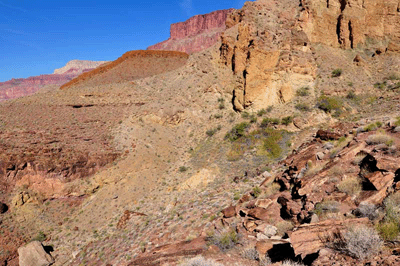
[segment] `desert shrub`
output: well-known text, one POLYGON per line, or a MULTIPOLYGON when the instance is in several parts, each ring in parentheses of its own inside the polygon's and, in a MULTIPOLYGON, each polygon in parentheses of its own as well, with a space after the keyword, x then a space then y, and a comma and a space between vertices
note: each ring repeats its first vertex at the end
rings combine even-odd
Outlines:
POLYGON ((191 259, 183 263, 179 264, 181 266, 223 266, 223 265, 216 262, 210 259, 208 259, 208 260, 201 256, 197 256, 197 257, 191 259))
POLYGON ((335 97, 322 96, 318 98, 317 105, 318 108, 328 113, 330 113, 334 111, 338 113, 341 109, 343 104, 341 100, 335 97))
POLYGON ((328 200, 327 200, 316 204, 314 211, 319 216, 326 213, 334 213, 339 211, 340 203, 336 201, 328 200))
POLYGON ((346 249, 348 253, 354 257, 361 259, 367 258, 379 252, 382 247, 383 243, 377 232, 374 228, 366 226, 357 226, 349 229, 344 235, 346 243, 346 249))
POLYGON ((210 236, 208 238, 208 244, 213 245, 211 244, 218 246, 221 251, 225 252, 234 247, 239 241, 239 237, 237 233, 233 230, 227 230, 220 232, 216 232, 210 236))
POLYGON ((222 102, 223 103, 225 101, 224 98, 220 97, 219 99, 218 97, 218 102, 221 103, 222 102))
POLYGON ((351 163, 354 165, 359 165, 363 159, 364 159, 366 155, 361 153, 359 154, 357 154, 354 159, 353 159, 351 163))
POLYGON ((241 254, 243 258, 251 260, 259 260, 259 256, 258 251, 253 247, 249 247, 251 248, 246 248, 241 251, 241 254))
POLYGON ((236 125, 225 135, 225 139, 227 139, 231 141, 233 141, 237 140, 246 134, 246 130, 249 126, 249 123, 245 122, 243 122, 241 123, 236 125))
POLYGON ((386 82, 386 81, 382 82, 378 82, 374 84, 374 87, 378 89, 384 89, 387 83, 386 82))
POLYGON ((366 202, 362 202, 357 209, 355 209, 353 213, 358 217, 366 217, 370 219, 372 221, 376 219, 378 217, 377 208, 374 204, 366 202))
POLYGON ((279 131, 271 129, 266 129, 265 132, 267 136, 263 143, 263 148, 267 151, 268 151, 270 157, 275 159, 280 157, 282 152, 282 148, 280 146, 278 142, 283 138, 282 133, 279 131))
POLYGON ((291 116, 287 116, 283 118, 282 117, 281 124, 288 126, 286 125, 288 125, 293 122, 293 117, 291 116))
POLYGON ((180 166, 179 168, 179 172, 185 172, 189 169, 185 166, 180 166))
POLYGON ((396 239, 399 234, 400 230, 399 231, 399 226, 398 222, 390 221, 383 221, 377 225, 377 230, 384 240, 388 241, 392 241, 396 239))
POLYGON ((340 182, 337 186, 338 190, 347 194, 351 196, 358 195, 361 191, 362 188, 361 181, 358 177, 348 177, 340 182))
POLYGON ((248 112, 244 111, 243 113, 242 111, 241 117, 245 119, 247 119, 251 116, 250 115, 248 112))
POLYGON ((264 109, 262 109, 257 112, 257 116, 261 117, 262 116, 266 114, 267 113, 266 109, 262 108, 264 109))
POLYGON ((387 197, 384 202, 385 212, 385 220, 388 221, 396 221, 396 222, 400 221, 400 192, 397 192, 387 197))
POLYGON ((37 241, 42 242, 46 240, 47 238, 47 237, 43 231, 39 231, 36 236, 31 239, 31 241, 37 241))
POLYGON ((310 95, 310 87, 306 86, 300 88, 296 91, 296 95, 299 96, 304 96, 302 97, 310 95))
POLYGON ((206 135, 211 137, 212 136, 217 132, 217 129, 211 129, 206 131, 206 135))
POLYGON ((225 105, 222 101, 220 104, 219 102, 218 108, 221 110, 225 108, 225 105))
POLYGON ((299 103, 295 105, 295 107, 297 110, 307 112, 311 110, 310 106, 304 103, 299 103))
POLYGON ((269 105, 271 106, 268 106, 266 110, 268 113, 272 111, 273 109, 273 105, 269 105))
POLYGON ((257 116, 253 114, 252 114, 249 119, 250 119, 250 123, 256 123, 257 121, 257 116))
POLYGON ((380 128, 383 124, 382 122, 378 121, 374 123, 372 123, 364 127, 364 131, 366 131, 367 132, 377 130, 375 129, 380 128))
POLYGON ((357 98, 356 93, 355 95, 354 91, 349 91, 347 95, 346 96, 347 99, 353 100, 357 98))
POLYGON ((260 124, 261 129, 262 128, 265 128, 271 125, 275 125, 279 124, 280 120, 277 118, 270 118, 266 117, 268 118, 264 118, 260 124))
POLYGON ((389 80, 393 80, 391 81, 396 80, 400 80, 400 78, 397 74, 393 73, 389 75, 386 79, 389 80))
POLYGON ((296 262, 289 260, 285 260, 282 264, 282 266, 304 266, 304 264, 296 262))
POLYGON ((388 146, 394 145, 393 144, 394 141, 393 138, 385 134, 379 133, 378 134, 374 134, 367 137, 366 143, 369 145, 384 144, 385 144, 388 146))
POLYGON ((333 70, 331 74, 333 74, 330 76, 334 77, 338 77, 341 76, 342 72, 342 69, 338 68, 338 69, 333 70))
POLYGON ((262 191, 260 187, 257 186, 253 188, 252 195, 256 198, 258 198, 260 195, 262 191))

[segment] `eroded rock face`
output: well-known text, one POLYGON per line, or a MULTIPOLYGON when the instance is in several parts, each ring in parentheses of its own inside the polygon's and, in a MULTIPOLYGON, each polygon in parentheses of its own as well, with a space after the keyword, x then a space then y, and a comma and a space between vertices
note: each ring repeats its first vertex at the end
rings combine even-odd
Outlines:
POLYGON ((225 22, 227 17, 234 9, 228 9, 226 10, 219 10, 203 15, 198 15, 191 18, 184 22, 176 23, 171 25, 170 34, 170 38, 163 42, 148 47, 148 50, 172 50, 185 52, 189 54, 203 50, 215 44, 219 39, 220 34, 225 30, 225 22))
POLYGON ((54 263, 54 260, 51 255, 47 253, 42 245, 39 241, 33 241, 27 245, 18 249, 19 257, 19 265, 22 266, 46 266, 50 265, 54 263))
POLYGON ((293 90, 303 86, 312 85, 316 78, 316 72, 318 65, 314 56, 316 45, 323 44, 334 48, 349 49, 366 49, 373 55, 377 55, 390 51, 399 52, 400 27, 399 4, 397 0, 386 1, 382 0, 376 1, 369 0, 365 1, 323 0, 315 1, 303 0, 299 2, 290 0, 281 1, 271 0, 262 0, 254 2, 246 2, 243 8, 230 14, 227 19, 227 29, 221 37, 220 60, 222 65, 232 70, 232 82, 235 87, 232 89, 234 108, 239 111, 251 105, 257 109, 282 102, 288 102, 294 95, 293 90))
POLYGON ((107 61, 99 61, 79 60, 70 60, 64 67, 57 69, 55 69, 53 74, 63 74, 67 73, 74 74, 80 74, 90 69, 93 69, 103 64, 109 62, 107 61))

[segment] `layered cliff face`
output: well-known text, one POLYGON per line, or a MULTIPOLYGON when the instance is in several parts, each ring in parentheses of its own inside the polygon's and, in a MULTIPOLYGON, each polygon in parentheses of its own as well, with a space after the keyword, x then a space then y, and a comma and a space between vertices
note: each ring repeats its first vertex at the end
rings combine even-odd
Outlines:
POLYGON ((36 76, 27 78, 12 79, 12 80, 0 83, 0 101, 12 99, 30 95, 45 87, 57 87, 68 82, 77 76, 85 72, 89 71, 106 62, 107 61, 100 61, 72 60, 66 64, 63 68, 56 69, 53 74, 36 76))
MULTIPOLYGON (((302 86, 313 86, 319 70, 316 52, 317 45, 324 45, 332 48, 351 49, 367 56, 373 56, 382 54, 386 52, 399 52, 400 34, 400 12, 398 0, 386 1, 364 1, 328 0, 312 1, 304 0, 299 2, 287 0, 285 1, 262 0, 255 2, 247 2, 242 9, 234 12, 228 16, 226 24, 229 29, 221 36, 220 59, 222 64, 232 70, 234 108, 239 111, 251 105, 257 109, 281 102, 286 102, 294 96, 294 90, 302 86)), ((323 49, 318 53, 323 54, 323 49)))
POLYGON ((225 30, 225 23, 227 16, 235 9, 229 9, 225 10, 221 10, 212 12, 208 14, 195 16, 184 22, 176 23, 171 25, 170 34, 170 38, 163 42, 148 47, 149 50, 172 50, 185 52, 189 54, 203 50, 215 44, 219 39, 220 34, 225 30))

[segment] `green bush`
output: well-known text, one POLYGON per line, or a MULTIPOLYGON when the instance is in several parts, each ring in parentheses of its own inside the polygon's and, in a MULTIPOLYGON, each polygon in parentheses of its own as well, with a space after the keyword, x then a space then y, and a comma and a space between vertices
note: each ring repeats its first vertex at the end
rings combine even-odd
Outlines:
POLYGON ((256 198, 258 198, 260 195, 262 191, 260 187, 257 186, 253 188, 252 195, 256 198))
POLYGON ((322 110, 328 113, 330 113, 333 111, 340 112, 343 104, 341 100, 335 97, 322 96, 318 99, 317 103, 317 107, 322 110))
POLYGON ((257 116, 261 117, 262 116, 266 114, 268 112, 264 109, 262 109, 257 112, 257 116))
POLYGON ((246 129, 250 126, 249 123, 245 122, 243 122, 241 123, 236 125, 225 135, 225 139, 227 139, 233 142, 246 135, 246 129))
POLYGON ((332 71, 332 77, 337 77, 341 76, 342 72, 342 69, 339 68, 332 71))
POLYGON ((355 95, 354 91, 349 91, 347 95, 346 96, 347 99, 349 99, 353 100, 357 98, 356 93, 355 95))
POLYGON ((293 117, 291 116, 287 116, 283 118, 282 118, 281 122, 282 124, 287 126, 288 125, 293 122, 293 117))
POLYGON ((188 168, 184 166, 180 166, 182 167, 179 167, 179 172, 185 172, 189 169, 188 168))
POLYGON ((268 117, 263 119, 260 125, 261 128, 265 128, 271 125, 278 125, 280 122, 281 121, 277 118, 268 118, 268 117))
POLYGON ((311 110, 310 106, 304 103, 299 103, 295 105, 295 107, 297 110, 307 112, 311 110))
POLYGON ((215 245, 219 247, 221 251, 225 252, 233 248, 239 241, 239 237, 235 231, 233 230, 226 230, 222 232, 215 233, 208 237, 207 241, 209 245, 215 245))
POLYGON ((392 221, 385 221, 383 222, 378 224, 377 226, 377 230, 384 240, 388 241, 392 241, 396 239, 399 234, 399 226, 398 222, 392 221))
POLYGON ((43 231, 39 231, 37 235, 33 238, 32 237, 31 241, 37 241, 42 242, 46 240, 47 238, 47 237, 44 233, 43 231))
POLYGON ((252 114, 249 119, 250 119, 250 123, 256 123, 257 121, 257 116, 253 114, 252 114))
POLYGON ((298 96, 302 96, 302 97, 310 95, 310 87, 306 86, 300 88, 296 91, 296 95, 298 96))
POLYGON ((270 129, 266 129, 265 132, 267 136, 263 143, 263 148, 267 151, 268 151, 270 157, 274 159, 281 157, 282 149, 278 143, 282 138, 283 137, 281 132, 276 130, 270 129))
POLYGON ((246 119, 250 118, 250 114, 248 112, 244 111, 243 113, 242 111, 241 117, 245 119, 246 119))

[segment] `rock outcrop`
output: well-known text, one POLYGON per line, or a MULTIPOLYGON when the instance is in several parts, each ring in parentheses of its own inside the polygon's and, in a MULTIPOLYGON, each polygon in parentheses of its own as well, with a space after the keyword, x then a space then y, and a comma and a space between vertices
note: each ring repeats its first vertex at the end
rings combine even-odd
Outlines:
POLYGON ((34 93, 47 86, 53 86, 54 88, 62 85, 68 82, 77 76, 85 72, 89 71, 106 62, 107 61, 97 61, 77 60, 73 60, 65 64, 67 65, 62 68, 54 70, 54 74, 43 75, 26 78, 11 79, 11 80, 4 82, 0 82, 0 101, 12 99, 30 95, 34 93))
POLYGON ((19 265, 22 266, 46 266, 50 265, 54 263, 54 260, 52 256, 46 252, 42 244, 38 241, 33 241, 27 245, 18 249, 19 257, 19 265))
POLYGON ((317 77, 318 64, 314 55, 316 45, 325 45, 333 48, 350 49, 364 49, 373 56, 389 52, 399 52, 400 27, 399 4, 397 0, 387 1, 380 0, 376 1, 312 1, 302 0, 299 5, 298 1, 286 1, 265 0, 253 2, 247 2, 241 10, 235 11, 227 17, 227 29, 221 37, 220 56, 221 64, 232 71, 232 82, 235 87, 232 89, 234 108, 239 111, 251 105, 257 109, 289 100, 294 96, 293 90, 303 86, 312 86, 317 77))
POLYGON ((225 10, 219 10, 203 15, 198 15, 191 18, 184 22, 172 24, 170 30, 170 38, 167 40, 149 47, 148 50, 172 50, 185 52, 189 54, 203 50, 215 44, 219 39, 220 34, 225 30, 225 22, 227 17, 234 9, 227 9, 225 10))

